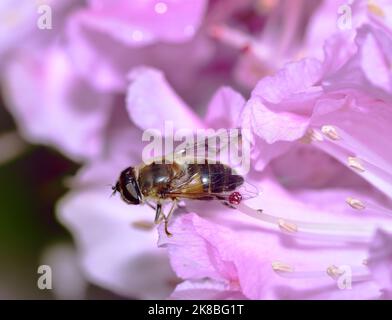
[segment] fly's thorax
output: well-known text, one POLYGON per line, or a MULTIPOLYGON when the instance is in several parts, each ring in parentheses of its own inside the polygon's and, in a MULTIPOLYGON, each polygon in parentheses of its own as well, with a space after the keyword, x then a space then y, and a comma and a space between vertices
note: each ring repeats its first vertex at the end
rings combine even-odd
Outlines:
POLYGON ((175 179, 183 169, 182 167, 176 163, 171 164, 161 163, 156 163, 154 162, 148 165, 145 165, 139 168, 138 177, 138 183, 143 196, 148 197, 158 197, 165 194, 169 192, 172 184, 175 179))

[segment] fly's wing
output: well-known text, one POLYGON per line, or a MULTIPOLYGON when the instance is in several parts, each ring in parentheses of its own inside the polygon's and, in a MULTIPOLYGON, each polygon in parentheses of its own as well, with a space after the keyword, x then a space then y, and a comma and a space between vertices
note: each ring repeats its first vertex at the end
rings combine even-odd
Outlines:
POLYGON ((170 189, 167 193, 168 196, 180 198, 193 199, 209 199, 228 200, 229 196, 235 191, 239 192, 244 200, 256 197, 259 193, 256 187, 244 180, 242 176, 235 174, 226 175, 226 174, 213 173, 208 175, 210 181, 208 190, 204 190, 199 171, 189 172, 183 174, 183 176, 173 179, 173 183, 170 189))
POLYGON ((232 129, 228 130, 220 129, 215 135, 205 136, 200 136, 187 143, 186 141, 178 146, 172 154, 165 155, 165 161, 169 160, 172 164, 174 161, 182 163, 196 163, 201 164, 207 161, 210 163, 223 163, 235 169, 241 163, 242 164, 240 157, 243 157, 245 152, 250 152, 250 140, 248 132, 238 129, 232 129))

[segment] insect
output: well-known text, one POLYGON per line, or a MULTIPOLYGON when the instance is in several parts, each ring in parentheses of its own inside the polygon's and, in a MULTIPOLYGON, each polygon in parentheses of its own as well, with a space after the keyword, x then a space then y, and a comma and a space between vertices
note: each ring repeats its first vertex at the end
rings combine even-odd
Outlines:
MULTIPOLYGON (((188 199, 195 200, 217 200, 222 202, 226 205, 233 208, 243 200, 257 196, 257 189, 248 183, 228 165, 206 158, 201 161, 186 161, 186 156, 180 159, 179 155, 185 155, 191 148, 193 150, 207 149, 213 137, 189 146, 173 155, 173 163, 165 163, 165 157, 158 159, 161 161, 153 161, 149 164, 144 164, 134 167, 128 167, 122 171, 113 189, 113 193, 119 192, 123 201, 132 205, 146 204, 155 210, 155 224, 165 223, 165 231, 168 236, 172 235, 168 230, 168 223, 180 200, 188 199), (166 200, 172 202, 171 208, 166 215, 163 211, 163 204, 166 200)), ((230 138, 225 143, 221 143, 221 148, 227 145, 230 138)))

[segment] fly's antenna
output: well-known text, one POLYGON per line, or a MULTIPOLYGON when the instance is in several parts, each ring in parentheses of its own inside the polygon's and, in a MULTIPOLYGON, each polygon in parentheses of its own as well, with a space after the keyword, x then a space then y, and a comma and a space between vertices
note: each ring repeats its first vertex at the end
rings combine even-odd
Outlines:
POLYGON ((112 197, 116 194, 117 190, 117 189, 116 185, 108 184, 104 185, 107 187, 110 187, 112 191, 112 194, 111 192, 110 197, 112 197))

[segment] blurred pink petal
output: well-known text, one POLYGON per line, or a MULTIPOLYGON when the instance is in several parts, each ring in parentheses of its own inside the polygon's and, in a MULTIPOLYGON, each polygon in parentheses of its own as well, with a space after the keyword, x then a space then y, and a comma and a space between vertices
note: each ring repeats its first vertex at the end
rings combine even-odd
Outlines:
POLYGON ((205 121, 208 127, 215 128, 215 129, 226 128, 239 127, 240 125, 239 121, 240 115, 245 103, 245 101, 241 94, 229 87, 222 87, 215 93, 208 106, 207 113, 205 117, 205 121), (219 123, 220 128, 215 127, 219 123))
MULTIPOLYGON (((36 2, 29 0, 2 0, 0 4, 0 21, 2 21, 0 28, 0 58, 1 56, 0 65, 4 64, 3 55, 7 58, 12 58, 12 50, 24 47, 27 51, 31 47, 39 47, 51 41, 58 36, 59 30, 61 30, 67 19, 69 13, 73 11, 80 3, 80 0, 49 0, 41 2, 36 2), (48 8, 50 9, 52 28, 43 30, 38 28, 37 24, 39 19, 43 14, 48 12, 48 8)), ((50 21, 45 20, 47 24, 50 21)))
POLYGON ((114 2, 105 0, 89 0, 90 8, 83 12, 83 22, 89 26, 108 34, 113 37, 128 45, 137 46, 149 44, 155 41, 182 42, 190 39, 199 27, 203 18, 207 3, 206 0, 185 1, 165 0, 138 0, 130 1, 122 0, 114 2))
POLYGON ((195 214, 179 215, 170 227, 174 236, 169 238, 161 231, 160 245, 167 247, 173 268, 180 277, 192 281, 208 277, 226 284, 228 291, 239 290, 249 299, 365 299, 379 297, 379 286, 372 281, 366 268, 362 263, 367 254, 367 244, 371 239, 373 230, 381 221, 374 217, 365 222, 360 223, 340 198, 340 192, 334 192, 326 202, 319 202, 320 194, 314 191, 314 198, 306 197, 306 204, 291 197, 272 182, 262 181, 265 192, 262 198, 249 202, 253 208, 262 207, 266 213, 286 219, 293 219, 325 224, 325 233, 331 237, 323 238, 321 229, 318 237, 316 233, 311 238, 282 233, 279 229, 243 215, 238 211, 211 208, 209 215, 202 218, 195 214), (352 290, 339 288, 337 280, 327 273, 334 266, 343 268, 349 266, 352 273, 352 290), (336 231, 327 229, 327 224, 336 224, 351 226, 352 230, 363 229, 362 238, 357 238, 358 243, 350 239, 350 235, 337 236, 336 231), (281 268, 287 264, 293 270, 284 272, 281 268))
POLYGON ((132 71, 129 75, 130 83, 127 93, 127 109, 130 117, 136 125, 143 129, 157 129, 163 132, 165 121, 172 121, 177 129, 182 128, 194 129, 203 127, 202 122, 181 99, 174 91, 167 82, 163 74, 159 71, 151 68, 142 67, 132 71))
POLYGON ((170 268, 164 252, 156 247, 157 235, 154 228, 142 227, 152 222, 154 211, 140 206, 130 207, 115 198, 110 198, 110 187, 102 188, 97 187, 71 193, 61 200, 57 210, 60 221, 72 230, 81 255, 81 263, 88 279, 92 282, 105 288, 109 288, 118 294, 132 298, 157 299, 166 297, 171 291, 176 278, 170 268))
POLYGON ((143 65, 150 65, 165 71, 178 87, 187 86, 194 76, 195 68, 200 66, 206 58, 211 56, 211 45, 205 37, 198 36, 196 32, 202 20, 206 4, 206 0, 198 0, 192 3, 185 1, 158 1, 154 0, 144 1, 137 0, 132 2, 126 1, 117 1, 115 5, 106 1, 91 1, 91 9, 81 10, 69 18, 66 35, 70 52, 79 71, 96 87, 103 90, 126 90, 126 75, 132 67, 143 65), (91 69, 95 69, 95 77, 90 77, 91 69), (175 68, 182 68, 180 72, 175 68), (166 10, 163 14, 155 11, 159 12, 166 10), (111 50, 107 51, 108 46, 111 50))
POLYGON ((220 282, 208 279, 204 279, 202 280, 188 280, 183 282, 179 284, 169 298, 175 300, 240 300, 247 299, 238 291, 232 291, 227 284, 220 282))
POLYGON ((72 65, 67 56, 60 48, 55 46, 50 48, 46 51, 39 51, 20 53, 16 61, 8 65, 3 76, 3 83, 5 90, 5 97, 9 110, 17 120, 19 128, 25 138, 31 142, 54 145, 74 159, 81 160, 96 156, 102 149, 103 130, 105 126, 110 109, 111 97, 95 91, 84 81, 73 72, 72 65))
MULTIPOLYGON (((318 60, 312 59, 303 59, 301 61, 287 64, 284 68, 280 70, 274 75, 261 79, 252 92, 252 97, 261 99, 263 102, 275 104, 283 102, 287 99, 299 99, 298 95, 308 95, 313 92, 309 90, 309 87, 314 86, 320 78, 322 65, 318 60)), ((313 89, 316 94, 319 91, 316 85, 313 89)))
POLYGON ((53 274, 53 292, 56 299, 74 299, 72 300, 86 299, 87 287, 87 283, 79 264, 78 253, 74 247, 65 243, 57 243, 45 249, 44 253, 40 260, 41 265, 47 265, 51 267, 53 274))
POLYGON ((392 237, 391 233, 386 232, 380 229, 376 234, 371 245, 369 249, 369 257, 368 262, 369 268, 374 278, 380 285, 385 298, 392 299, 392 237))

